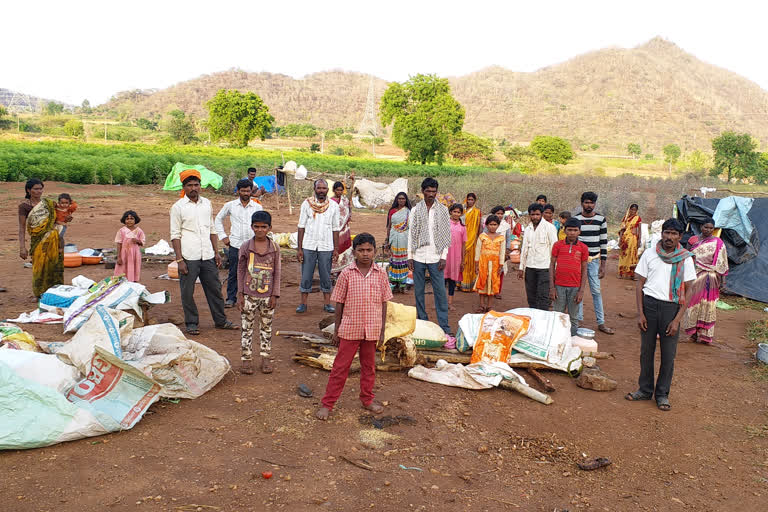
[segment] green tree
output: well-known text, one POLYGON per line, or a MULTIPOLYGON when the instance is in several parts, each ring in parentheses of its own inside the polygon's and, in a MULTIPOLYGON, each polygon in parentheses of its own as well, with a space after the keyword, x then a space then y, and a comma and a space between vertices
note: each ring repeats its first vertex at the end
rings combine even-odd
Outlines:
POLYGON ((452 97, 448 80, 434 75, 417 74, 404 83, 391 83, 381 99, 380 112, 382 123, 386 126, 393 123, 392 138, 394 144, 406 151, 408 160, 423 164, 437 162, 441 166, 448 149, 451 136, 459 133, 464 125, 465 109, 452 97))
POLYGON ((714 166, 710 173, 713 176, 718 176, 725 172, 729 183, 733 178, 744 178, 754 173, 758 166, 758 154, 755 150, 757 145, 748 133, 739 134, 729 131, 712 140, 712 147, 714 151, 714 166))
POLYGON ((672 166, 676 164, 681 154, 681 150, 679 146, 675 144, 669 144, 663 147, 663 152, 665 156, 665 161, 669 166, 669 177, 673 176, 672 175, 672 166))
POLYGON ((309 151, 312 153, 316 153, 320 151, 320 144, 316 143, 312 143, 309 148, 309 151))
POLYGON ((488 139, 481 137, 462 131, 450 138, 448 153, 451 157, 460 160, 479 159, 489 161, 493 158, 493 143, 488 139))
POLYGON ((140 118, 136 120, 136 125, 140 128, 147 130, 153 131, 157 129, 157 122, 144 118, 140 118))
POLYGON ((758 158, 756 168, 752 175, 755 181, 759 184, 765 184, 768 180, 768 153, 760 153, 758 158))
POLYGON ((80 137, 84 135, 84 126, 82 120, 72 119, 65 123, 64 128, 64 132, 69 136, 76 137, 80 137))
POLYGON ((0 105, 0 119, 1 119, 8 114, 8 112, 6 108, 2 105, 0 105))
POLYGON ((590 147, 593 151, 599 149, 599 144, 595 143, 594 143, 590 145, 590 147))
POLYGON ((507 146, 503 152, 506 158, 511 161, 520 161, 528 157, 532 157, 536 156, 532 149, 528 146, 523 146, 515 144, 516 145, 507 146))
POLYGON ((64 105, 60 103, 52 101, 48 101, 45 106, 45 112, 49 115, 54 115, 61 114, 64 109, 64 105))
POLYGON ((688 155, 686 163, 687 167, 692 171, 699 173, 704 171, 711 163, 711 157, 698 149, 693 151, 688 155))
POLYGON ((92 113, 92 109, 90 103, 88 99, 84 99, 81 105, 81 111, 84 113, 92 113))
POLYGON ((176 109, 169 112, 168 114, 171 118, 168 123, 167 128, 171 138, 183 144, 189 144, 195 140, 195 130, 193 122, 185 117, 187 116, 182 110, 176 109))
POLYGON ((258 95, 252 92, 242 93, 236 90, 230 90, 220 89, 214 98, 207 102, 209 113, 208 127, 212 139, 216 140, 223 139, 238 147, 246 147, 249 141, 257 137, 263 141, 271 131, 274 118, 269 112, 269 108, 258 95))
POLYGON ((540 136, 535 136, 530 145, 532 151, 541 159, 554 164, 565 164, 575 156, 569 142, 563 138, 552 136, 540 136))
POLYGON ((642 153, 642 149, 639 143, 629 143, 627 147, 627 152, 636 159, 639 158, 640 154, 642 153))

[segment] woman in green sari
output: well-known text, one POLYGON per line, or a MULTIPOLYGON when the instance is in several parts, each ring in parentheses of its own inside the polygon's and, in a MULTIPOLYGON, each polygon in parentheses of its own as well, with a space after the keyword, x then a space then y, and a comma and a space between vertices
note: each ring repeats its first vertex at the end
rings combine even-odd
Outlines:
POLYGON ((18 208, 19 224, 20 257, 25 260, 31 256, 33 275, 33 294, 38 298, 49 288, 56 285, 63 284, 63 249, 59 235, 55 227, 56 213, 54 200, 42 198, 44 184, 39 180, 34 178, 27 181, 25 188, 25 200, 20 203, 18 208), (30 250, 26 250, 26 233, 30 238, 30 250))

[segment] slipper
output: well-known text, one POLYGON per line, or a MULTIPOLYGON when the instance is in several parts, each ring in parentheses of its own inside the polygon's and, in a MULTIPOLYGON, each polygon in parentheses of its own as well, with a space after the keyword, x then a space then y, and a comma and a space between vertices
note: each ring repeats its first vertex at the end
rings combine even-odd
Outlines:
POLYGON ((307 385, 302 383, 298 385, 298 395, 304 398, 310 398, 313 396, 313 392, 307 385))
POLYGON ((186 330, 186 334, 192 335, 195 336, 200 334, 200 330, 199 329, 195 327, 196 328, 187 328, 186 330))
POLYGON ((668 399, 668 397, 657 397, 656 400, 657 408, 660 410, 665 412, 670 410, 671 409, 671 405, 668 399))
POLYGON ((236 330, 240 329, 236 326, 230 321, 226 321, 225 323, 219 326, 216 326, 217 329, 228 330, 236 330))
POLYGON ((643 393, 639 391, 634 391, 636 392, 631 392, 626 394, 624 398, 629 401, 641 401, 650 400, 652 396, 644 394, 643 393))
POLYGON ((611 335, 612 335, 616 332, 614 330, 606 326, 604 325, 606 324, 601 324, 599 325, 598 326, 598 330, 604 333, 611 335))
POLYGON ((609 458, 605 457, 596 457, 598 458, 589 459, 582 462, 578 462, 577 464, 580 469, 588 471, 595 470, 612 464, 612 462, 609 458))

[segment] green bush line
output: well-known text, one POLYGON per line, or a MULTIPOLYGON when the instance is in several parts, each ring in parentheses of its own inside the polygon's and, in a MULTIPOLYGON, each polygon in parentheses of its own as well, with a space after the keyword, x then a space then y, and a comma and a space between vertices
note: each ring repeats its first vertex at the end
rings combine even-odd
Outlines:
MULTIPOLYGON (((33 142, 8 140, 0 142, 0 181, 22 181, 31 177, 48 180, 82 184, 143 184, 162 183, 175 162, 203 165, 224 176, 244 174, 246 167, 256 167, 263 174, 269 173, 282 159, 280 151, 247 148, 235 149, 214 147, 134 144, 104 145, 73 142, 33 142)), ((353 170, 363 176, 461 176, 473 173, 495 171, 493 168, 474 166, 429 165, 425 166, 410 163, 312 154, 287 150, 283 154, 286 161, 294 160, 312 172, 325 172, 342 174, 353 170)))

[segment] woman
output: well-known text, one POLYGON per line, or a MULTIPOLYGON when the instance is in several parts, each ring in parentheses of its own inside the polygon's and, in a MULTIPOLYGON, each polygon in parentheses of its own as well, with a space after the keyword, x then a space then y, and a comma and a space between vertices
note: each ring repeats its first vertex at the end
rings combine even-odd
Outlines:
MULTIPOLYGON (((351 207, 349 198, 345 194, 345 185, 341 182, 336 182, 333 186, 333 191, 334 195, 330 198, 339 204, 341 230, 339 233, 339 244, 338 253, 342 254, 352 246, 350 223, 351 219, 351 207)), ((354 175, 350 175, 350 180, 353 185, 354 182, 354 175)), ((349 186, 349 196, 353 189, 352 185, 349 186)))
POLYGON ((628 210, 623 218, 619 232, 619 243, 620 251, 618 277, 621 279, 635 280, 635 271, 638 261, 638 251, 640 235, 640 230, 641 218, 637 215, 638 211, 638 204, 631 204, 628 210))
POLYGON ((56 285, 63 284, 63 247, 61 247, 60 238, 55 226, 56 217, 55 202, 50 199, 42 199, 43 187, 42 181, 35 179, 29 179, 25 185, 25 200, 20 203, 18 208, 19 224, 20 257, 25 260, 31 255, 33 274, 33 294, 38 298, 49 288, 56 285), (30 248, 28 253, 26 247, 26 233, 30 235, 30 248))
POLYGON ((411 208, 411 204, 406 193, 400 192, 396 196, 389 211, 387 221, 387 237, 384 247, 390 253, 388 273, 391 286, 395 292, 404 292, 408 275, 407 256, 409 220, 409 215, 411 208))
POLYGON ((697 277, 692 286, 691 295, 691 302, 688 307, 683 327, 690 337, 689 341, 710 344, 714 341, 714 330, 716 319, 716 303, 719 298, 720 287, 725 283, 725 277, 728 272, 728 263, 727 252, 723 242, 720 238, 713 236, 715 227, 713 219, 709 218, 702 223, 700 236, 694 236, 689 239, 689 249, 694 255, 697 277))
POLYGON ((463 217, 466 230, 466 240, 464 248, 464 254, 462 280, 459 287, 460 291, 465 292, 473 292, 476 278, 474 259, 475 261, 475 249, 480 230, 482 214, 477 204, 477 196, 473 193, 468 193, 465 200, 465 212, 463 217))

